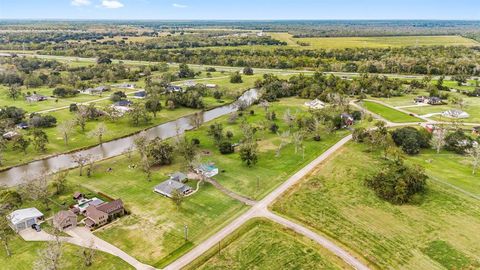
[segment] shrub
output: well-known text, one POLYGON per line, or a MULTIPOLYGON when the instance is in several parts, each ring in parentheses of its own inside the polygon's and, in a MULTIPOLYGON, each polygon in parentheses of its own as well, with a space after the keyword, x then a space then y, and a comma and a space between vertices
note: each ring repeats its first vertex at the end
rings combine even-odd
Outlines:
POLYGON ((220 91, 216 90, 213 94, 213 97, 216 99, 221 99, 223 95, 224 94, 220 91))
POLYGON ((366 138, 367 138, 369 134, 367 130, 365 128, 361 127, 356 127, 358 128, 355 128, 352 134, 352 138, 355 142, 359 142, 360 143, 364 142, 366 138))
POLYGON ((233 147, 231 142, 228 141, 224 141, 219 144, 219 150, 221 154, 230 154, 234 152, 234 147, 233 147))
POLYGON ((474 141, 461 130, 458 130, 454 132, 449 134, 445 139, 445 149, 449 151, 452 151, 458 154, 465 154, 466 150, 472 147, 474 141))
POLYGON ((238 72, 234 73, 233 73, 230 78, 230 82, 233 83, 241 83, 243 82, 241 74, 238 72))
POLYGON ((418 154, 421 148, 428 148, 430 139, 428 135, 424 132, 422 132, 415 128, 411 127, 405 127, 403 128, 399 128, 392 132, 392 138, 396 145, 400 147, 406 154, 413 155, 418 154))
POLYGON ((194 145, 200 145, 200 140, 197 138, 192 138, 192 140, 191 140, 194 145))
POLYGON ((351 115, 352 115, 353 119, 356 121, 361 120, 362 116, 362 113, 359 111, 353 111, 351 115))
POLYGON ((36 128, 45 128, 52 127, 56 125, 57 119, 54 117, 50 115, 44 115, 46 116, 35 114, 30 119, 30 125, 36 128))
POLYGON ((54 96, 63 98, 64 97, 71 97, 76 96, 79 92, 80 91, 68 88, 62 87, 58 87, 53 90, 53 94, 54 96))
POLYGON ((243 74, 246 75, 252 75, 254 74, 254 70, 250 67, 245 67, 243 70, 243 74))
POLYGON ((78 105, 74 103, 72 103, 71 105, 70 103, 69 110, 70 112, 74 112, 78 111, 78 105))
POLYGON ((272 123, 269 128, 269 129, 272 133, 276 133, 278 131, 279 127, 276 123, 272 123))

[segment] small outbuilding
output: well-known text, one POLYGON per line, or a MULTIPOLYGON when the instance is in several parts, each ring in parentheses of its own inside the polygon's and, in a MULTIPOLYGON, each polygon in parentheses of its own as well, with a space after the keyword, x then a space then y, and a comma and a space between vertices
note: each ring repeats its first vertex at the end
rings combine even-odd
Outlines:
POLYGON ((196 172, 206 177, 210 178, 218 174, 219 172, 218 168, 216 167, 212 164, 201 164, 197 169, 196 167, 196 172))
POLYGON ((180 172, 176 172, 170 175, 170 180, 173 180, 181 183, 185 183, 187 181, 188 177, 184 173, 180 172))
POLYGON ((310 109, 323 109, 325 107, 325 103, 321 101, 318 99, 314 99, 314 100, 306 102, 305 101, 305 106, 306 106, 310 109))
POLYGON ((53 217, 53 223, 54 227, 60 230, 65 230, 69 228, 75 228, 77 225, 77 216, 71 211, 67 211, 63 210, 59 212, 53 217))
POLYGON ((16 232, 32 227, 33 225, 37 225, 43 220, 44 216, 38 209, 34 208, 28 208, 24 209, 21 209, 14 211, 10 214, 7 217, 10 227, 16 232))

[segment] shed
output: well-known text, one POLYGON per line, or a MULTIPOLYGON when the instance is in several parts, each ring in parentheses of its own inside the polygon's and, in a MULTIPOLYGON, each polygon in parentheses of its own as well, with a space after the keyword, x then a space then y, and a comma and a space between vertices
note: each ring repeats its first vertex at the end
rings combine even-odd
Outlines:
POLYGON ((178 182, 185 183, 187 179, 187 175, 183 174, 185 173, 178 172, 176 172, 170 175, 170 179, 178 182))

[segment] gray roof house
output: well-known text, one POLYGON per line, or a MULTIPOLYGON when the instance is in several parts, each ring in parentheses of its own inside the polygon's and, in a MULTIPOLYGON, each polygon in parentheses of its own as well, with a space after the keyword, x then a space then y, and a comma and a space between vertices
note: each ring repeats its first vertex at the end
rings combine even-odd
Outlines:
POLYGON ((163 182, 156 186, 155 185, 154 191, 167 197, 171 198, 173 194, 173 191, 176 190, 180 193, 184 195, 186 195, 192 192, 192 188, 189 186, 177 181, 169 179, 163 182))
POLYGON ((45 96, 37 94, 33 94, 31 95, 25 97, 25 98, 27 102, 37 102, 46 100, 49 99, 45 96))
POLYGON ((184 173, 178 172, 176 172, 170 175, 170 180, 173 180, 178 182, 185 183, 188 177, 184 173))
POLYGON ((28 208, 24 209, 21 209, 14 211, 10 214, 7 217, 10 227, 16 232, 29 228, 34 224, 38 224, 40 220, 42 220, 44 216, 43 215, 38 209, 34 208, 28 208))

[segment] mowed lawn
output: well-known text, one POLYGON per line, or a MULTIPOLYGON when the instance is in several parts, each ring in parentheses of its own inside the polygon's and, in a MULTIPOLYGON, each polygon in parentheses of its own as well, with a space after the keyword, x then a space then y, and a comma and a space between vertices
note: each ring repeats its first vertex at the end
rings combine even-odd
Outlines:
POLYGON ((262 219, 253 219, 241 227, 221 242, 220 251, 217 245, 187 267, 185 269, 270 269, 274 270, 281 269, 342 269, 349 268, 344 262, 316 243, 311 240, 268 220, 262 219))
POLYGON ((409 115, 407 114, 394 109, 375 102, 368 101, 364 101, 361 103, 367 110, 379 115, 389 121, 394 122, 400 123, 417 122, 423 122, 423 120, 409 115))
MULTIPOLYGON (((84 266, 84 261, 80 254, 82 250, 80 247, 69 244, 62 244, 62 256, 59 269, 75 269, 84 270, 88 269, 109 270, 128 270, 135 269, 119 258, 115 256, 99 251, 96 252, 93 264, 89 267, 84 266)), ((47 246, 47 243, 43 242, 26 242, 18 236, 15 236, 9 243, 10 249, 12 253, 12 257, 7 257, 5 249, 3 247, 0 251, 0 269, 17 270, 27 270, 34 269, 33 265, 40 255, 37 253, 47 246)))
MULTIPOLYGON (((379 154, 367 153, 365 146, 354 143, 350 143, 329 160, 319 167, 315 174, 293 188, 273 206, 273 210, 330 237, 352 252, 368 260, 376 267, 382 269, 478 269, 480 265, 480 207, 479 201, 434 181, 428 181, 428 188, 425 194, 416 198, 414 203, 400 206, 391 204, 378 198, 373 191, 364 186, 364 179, 378 170, 382 161, 379 154)), ((456 171, 455 166, 450 171, 456 171)))
POLYGON ((414 156, 409 156, 409 160, 415 164, 419 164, 426 168, 427 172, 432 179, 451 184, 465 191, 476 195, 480 197, 480 174, 473 175, 471 161, 468 157, 456 154, 452 152, 444 151, 437 154, 437 152, 433 150, 422 150, 421 154, 414 156))
MULTIPOLYGON (((99 230, 95 234, 123 250, 132 256, 145 263, 161 268, 168 260, 181 254, 193 246, 198 244, 246 207, 242 204, 224 195, 208 184, 201 185, 199 192, 185 199, 181 207, 177 208, 171 200, 153 192, 154 187, 167 179, 169 174, 179 170, 183 170, 182 163, 178 162, 181 158, 177 156, 177 164, 170 166, 164 166, 153 171, 152 179, 149 183, 141 169, 141 163, 138 156, 134 155, 130 158, 122 156, 98 163, 91 178, 79 177, 77 170, 70 172, 69 181, 97 192, 102 192, 114 198, 121 198, 131 214, 121 218, 105 228, 99 230), (188 225, 188 242, 184 237, 184 225, 188 225), (107 172, 107 168, 111 168, 112 172, 107 172)), ((196 188, 196 182, 189 183, 192 188, 196 188)))

